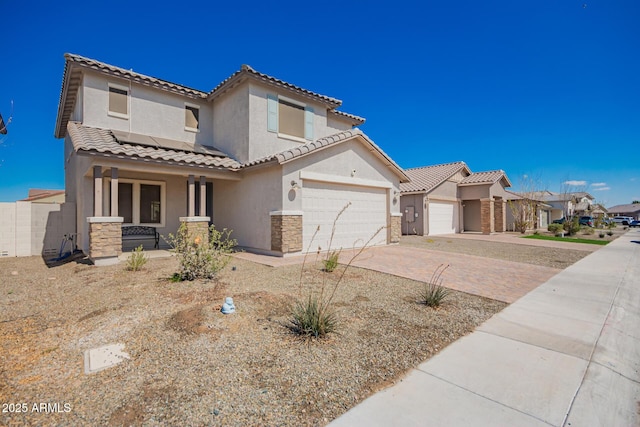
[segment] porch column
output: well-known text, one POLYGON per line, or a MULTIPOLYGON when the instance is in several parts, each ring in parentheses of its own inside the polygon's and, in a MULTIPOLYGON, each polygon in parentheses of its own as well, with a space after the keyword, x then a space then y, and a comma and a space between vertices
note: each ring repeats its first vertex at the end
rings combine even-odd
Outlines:
POLYGON ((194 175, 189 175, 188 178, 188 212, 187 217, 195 217, 195 180, 194 175))
POLYGON ((103 194, 102 187, 103 183, 102 168, 101 166, 93 166, 94 190, 94 216, 99 217, 103 216, 103 205, 102 200, 103 194))
POLYGON ((300 252, 303 248, 303 211, 270 211, 271 233, 271 250, 283 255, 287 253, 300 252))
POLYGON ((202 217, 206 216, 206 196, 207 198, 206 189, 206 180, 205 176, 200 176, 200 204, 199 215, 202 217))
POLYGON ((480 200, 481 206, 481 232, 484 234, 491 234, 494 230, 494 204, 492 198, 489 198, 480 200))
POLYGON ((96 216, 86 218, 89 225, 89 257, 96 266, 109 265, 118 263, 118 257, 122 252, 122 245, 121 226, 123 221, 123 217, 108 217, 96 216))
POLYGON ((111 169, 111 208, 110 213, 112 217, 117 217, 118 215, 118 169, 113 167, 111 169))
POLYGON ((504 232, 506 228, 505 226, 506 222, 506 218, 505 201, 501 198, 497 198, 494 202, 494 231, 499 232, 504 232))

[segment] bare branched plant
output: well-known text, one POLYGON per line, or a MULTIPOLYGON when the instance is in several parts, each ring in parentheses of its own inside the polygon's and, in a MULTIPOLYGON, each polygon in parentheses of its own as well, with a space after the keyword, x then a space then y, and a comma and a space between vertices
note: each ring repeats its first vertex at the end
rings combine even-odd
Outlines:
MULTIPOLYGON (((328 282, 330 274, 323 268, 320 289, 315 293, 311 289, 307 298, 298 300, 292 308, 289 326, 292 331, 302 336, 318 338, 323 337, 332 332, 336 332, 339 327, 338 317, 332 305, 336 292, 342 282, 347 271, 355 260, 371 243, 385 227, 381 227, 356 251, 357 240, 353 248, 355 252, 341 270, 339 275, 335 277, 332 286, 328 282)), ((350 202, 339 211, 334 220, 326 254, 322 264, 326 266, 330 259, 336 252, 331 250, 338 220, 351 204, 350 202)), ((301 293, 303 286, 303 274, 306 258, 306 254, 301 269, 299 288, 301 293)), ((319 231, 319 226, 311 240, 308 249, 310 249, 314 239, 319 231)), ((318 248, 317 255, 322 251, 318 248)))

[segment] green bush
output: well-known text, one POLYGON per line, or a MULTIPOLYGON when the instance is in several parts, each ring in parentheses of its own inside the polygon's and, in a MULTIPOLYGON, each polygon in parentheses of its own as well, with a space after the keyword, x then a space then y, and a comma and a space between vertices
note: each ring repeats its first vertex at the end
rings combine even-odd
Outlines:
POLYGON ((604 238, 605 237, 605 233, 603 232, 599 232, 599 236, 600 238, 604 238))
POLYGON ((130 255, 127 259, 126 266, 126 270, 131 271, 138 271, 142 269, 144 265, 148 262, 148 257, 144 251, 142 244, 134 249, 130 255))
POLYGON ((329 254, 328 254, 327 258, 323 260, 324 267, 324 271, 327 272, 333 272, 337 266, 340 252, 338 251, 334 251, 329 254))
POLYGON ((613 235, 613 231, 609 230, 609 232, 608 230, 606 234, 609 236, 612 236, 613 235))
POLYGON ((230 262, 230 255, 238 242, 230 238, 231 230, 223 229, 222 231, 218 230, 212 225, 208 230, 208 237, 190 231, 184 222, 179 228, 176 235, 169 234, 167 241, 171 245, 179 260, 179 271, 176 275, 182 280, 211 279, 230 262))
POLYGON ((426 283, 419 296, 419 301, 424 304, 430 307, 438 307, 449 295, 451 291, 448 289, 442 286, 442 275, 449 265, 444 266, 441 264, 434 272, 429 282, 426 283))
POLYGON ((548 231, 554 234, 554 235, 559 233, 560 232, 564 230, 563 224, 559 224, 553 223, 548 225, 548 231))
POLYGON ((570 236, 574 235, 580 230, 579 217, 575 216, 572 220, 568 221, 566 221, 563 225, 564 231, 570 236))
POLYGON ((290 327, 296 333, 304 336, 323 337, 327 334, 336 331, 338 326, 338 319, 336 314, 330 306, 330 301, 324 300, 321 297, 309 295, 307 300, 303 301, 298 301, 291 312, 290 327))
POLYGON ((582 228, 582 231, 584 235, 592 235, 595 233, 595 229, 587 226, 582 228))

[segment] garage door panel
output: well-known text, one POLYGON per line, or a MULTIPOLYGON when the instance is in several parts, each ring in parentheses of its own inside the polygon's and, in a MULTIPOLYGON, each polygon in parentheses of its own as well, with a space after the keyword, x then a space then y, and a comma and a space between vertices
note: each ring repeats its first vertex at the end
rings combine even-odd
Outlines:
POLYGON ((458 218, 457 205, 456 203, 438 202, 429 202, 428 215, 429 235, 451 234, 457 232, 458 224, 458 218))
MULTIPOLYGON (((304 249, 307 250, 318 225, 320 229, 314 239, 310 249, 315 250, 319 245, 324 251, 328 246, 334 221, 339 212, 350 202, 350 206, 343 212, 336 224, 332 244, 333 249, 361 246, 381 227, 386 226, 387 212, 386 190, 307 181, 302 189, 303 223, 304 249)), ((375 239, 375 244, 386 243, 386 231, 383 230, 375 239)))

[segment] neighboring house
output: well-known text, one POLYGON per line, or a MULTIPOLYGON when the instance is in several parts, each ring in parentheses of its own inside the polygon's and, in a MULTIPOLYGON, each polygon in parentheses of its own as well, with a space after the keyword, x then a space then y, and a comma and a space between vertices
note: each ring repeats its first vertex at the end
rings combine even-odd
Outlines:
POLYGON ((609 216, 627 216, 632 217, 637 220, 640 220, 640 203, 630 204, 618 205, 608 208, 608 212, 609 216))
POLYGON ((552 211, 552 206, 542 201, 534 194, 521 193, 508 191, 506 216, 507 228, 508 231, 524 231, 518 226, 525 224, 524 230, 532 229, 545 228, 551 223, 552 211))
POLYGON ((569 218, 575 215, 592 215, 593 205, 595 198, 588 193, 584 192, 575 192, 557 193, 549 191, 540 191, 535 194, 539 200, 551 206, 551 221, 565 217, 569 218))
POLYGON ((467 231, 486 233, 506 231, 505 201, 508 194, 504 188, 512 186, 503 170, 495 171, 472 173, 466 164, 460 161, 451 163, 414 168, 405 170, 411 181, 400 185, 401 194, 402 226, 402 234, 435 235, 458 233, 467 231))
MULTIPOLYGON (((0 257, 27 256, 41 255, 46 258, 54 257, 59 255, 60 249, 66 238, 65 234, 69 233, 73 229, 75 221, 75 212, 71 207, 64 203, 64 190, 49 190, 29 189, 29 197, 15 202, 6 202, 0 203, 0 246, 0 257)), ((67 242, 66 250, 72 250, 73 246, 71 242, 67 242)), ((74 238, 71 234, 69 241, 74 238)))
POLYGON ((399 185, 409 180, 403 170, 361 131, 356 128, 365 119, 336 110, 342 102, 258 72, 245 65, 208 93, 75 55, 67 54, 55 132, 56 137, 65 139, 66 202, 76 204, 78 244, 97 264, 111 263, 121 250, 121 228, 123 224, 153 226, 163 235, 176 232, 181 223, 198 230, 212 222, 218 228, 229 228, 242 248, 278 256, 327 248, 333 222, 340 209, 351 203, 336 226, 333 248, 361 246, 380 228, 374 244, 385 244, 398 241, 400 232, 399 185))
POLYGON ((21 200, 36 203, 56 203, 60 204, 65 202, 65 190, 57 190, 35 189, 30 189, 28 193, 28 197, 21 200))

